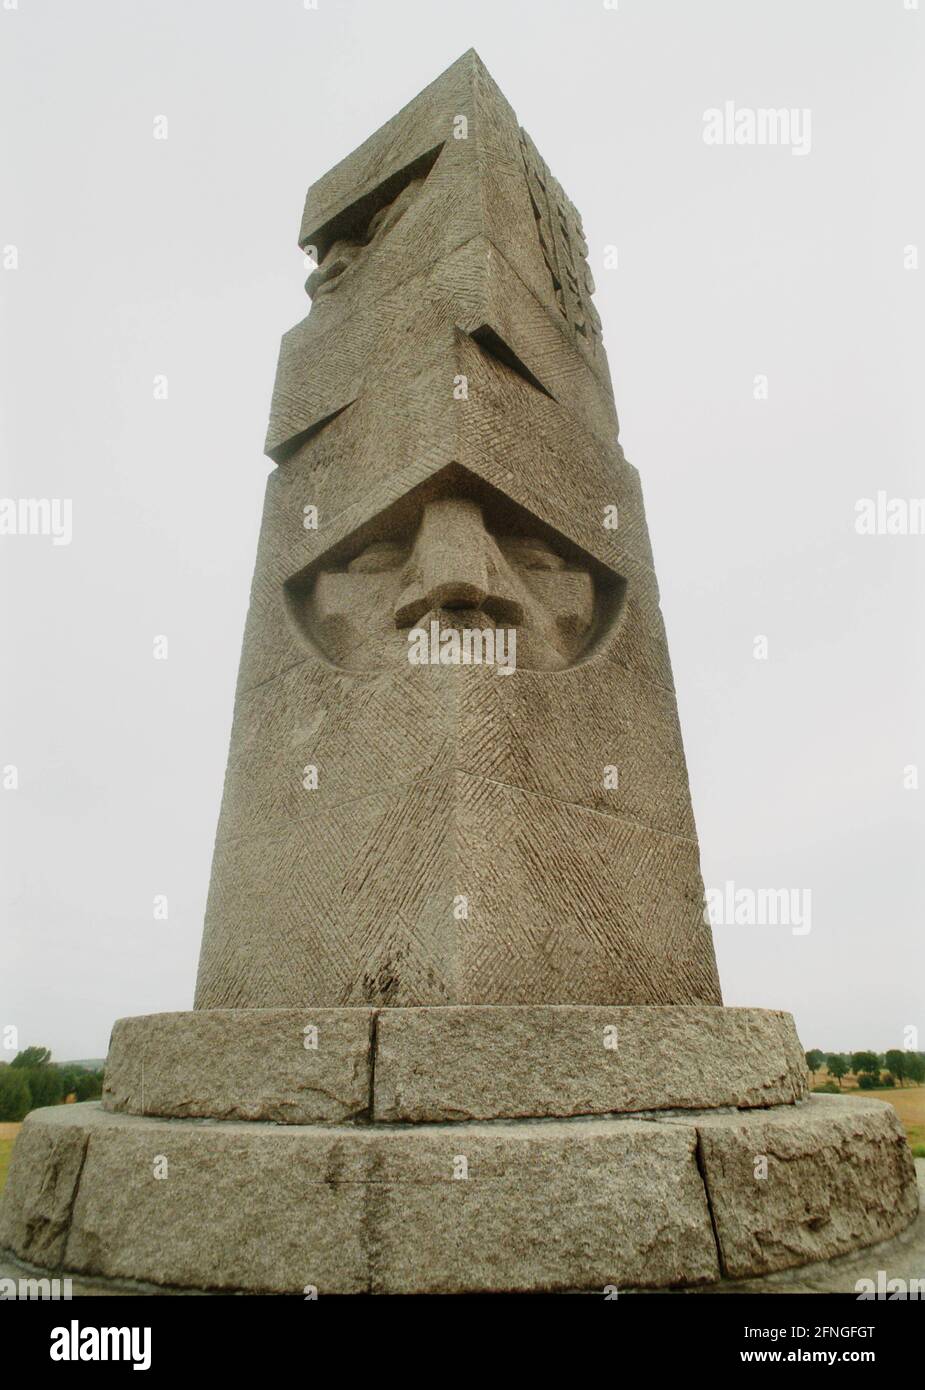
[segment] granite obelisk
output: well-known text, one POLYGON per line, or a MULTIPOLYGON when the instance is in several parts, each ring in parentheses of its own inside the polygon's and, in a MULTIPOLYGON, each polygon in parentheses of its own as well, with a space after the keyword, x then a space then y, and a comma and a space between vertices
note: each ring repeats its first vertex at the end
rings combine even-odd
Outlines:
POLYGON ((193 1290, 378 1292, 665 1287, 759 1274, 884 1240, 911 1222, 917 1209, 911 1155, 891 1106, 808 1094, 802 1052, 789 1014, 722 1007, 673 685, 638 474, 623 454, 580 216, 472 50, 308 191, 299 244, 312 254, 310 314, 283 337, 266 447, 277 466, 269 480, 245 635, 194 1010, 118 1021, 112 1035, 103 1103, 34 1112, 22 1130, 0 1214, 0 1245, 37 1265, 193 1290))

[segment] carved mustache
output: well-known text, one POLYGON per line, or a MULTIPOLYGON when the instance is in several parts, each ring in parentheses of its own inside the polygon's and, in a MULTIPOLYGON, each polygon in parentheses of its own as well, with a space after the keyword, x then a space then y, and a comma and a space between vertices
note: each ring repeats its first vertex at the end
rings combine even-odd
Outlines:
POLYGON ((488 619, 492 626, 518 626, 524 622, 525 614, 523 606, 518 600, 498 594, 488 593, 471 584, 460 584, 455 586, 443 585, 438 589, 425 594, 419 589, 413 592, 408 589, 395 608, 395 624, 400 629, 416 625, 429 614, 444 619, 445 625, 486 626, 484 619, 488 619))
POLYGON ((318 267, 310 274, 305 282, 305 289, 310 298, 314 299, 321 291, 330 286, 354 263, 355 256, 348 255, 346 251, 341 251, 330 264, 326 263, 318 267))

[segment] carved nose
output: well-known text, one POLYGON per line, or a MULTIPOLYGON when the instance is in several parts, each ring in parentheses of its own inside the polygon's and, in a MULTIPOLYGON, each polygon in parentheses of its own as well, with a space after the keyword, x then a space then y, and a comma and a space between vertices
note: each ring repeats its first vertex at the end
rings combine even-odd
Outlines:
POLYGON ((489 539, 484 526, 480 507, 469 499, 451 498, 431 503, 425 509, 418 536, 416 548, 425 600, 428 608, 480 608, 489 594, 489 585, 486 549, 489 539))

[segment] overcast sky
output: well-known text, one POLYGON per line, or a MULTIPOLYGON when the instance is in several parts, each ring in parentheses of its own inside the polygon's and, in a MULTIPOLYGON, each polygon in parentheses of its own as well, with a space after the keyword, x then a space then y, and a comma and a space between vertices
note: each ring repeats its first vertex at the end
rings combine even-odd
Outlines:
POLYGON ((82 0, 4 0, 0 3, 2 496, 73 499, 72 543, 31 535, 0 538, 3 592, 0 768, 17 767, 19 787, 0 790, 3 838, 0 1024, 64 1057, 103 1056, 115 1017, 190 1007, 231 719, 233 690, 268 463, 261 450, 280 335, 307 312, 297 234, 306 188, 474 45, 583 216, 627 454, 641 472, 676 681, 707 885, 811 891, 811 927, 720 926, 714 931, 725 1002, 792 1010, 806 1048, 902 1047, 914 1025, 925 1048, 923 535, 858 535, 858 499, 923 497, 923 277, 904 248, 924 245, 925 15, 897 0, 625 0, 614 10, 598 0, 316 0, 82 0), (809 109, 808 147, 705 144, 705 110, 809 109), (168 921, 153 919, 157 894, 168 895, 168 921), (156 636, 169 637, 169 659, 152 658, 156 636), (164 374, 169 397, 154 399, 154 377, 164 374), (153 139, 156 117, 167 117, 168 139, 153 139))

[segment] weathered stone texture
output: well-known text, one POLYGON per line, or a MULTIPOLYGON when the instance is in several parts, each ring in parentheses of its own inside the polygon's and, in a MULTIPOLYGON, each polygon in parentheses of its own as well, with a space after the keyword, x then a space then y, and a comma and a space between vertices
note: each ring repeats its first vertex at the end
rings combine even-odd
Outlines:
POLYGON ((62 1263, 75 1194, 84 1162, 88 1133, 83 1109, 74 1105, 55 1109, 34 1111, 27 1117, 17 1138, 6 1185, 0 1197, 0 1248, 9 1248, 39 1265, 53 1268, 62 1263))
MULTIPOLYGON (((916 1161, 920 1208, 918 1217, 897 1236, 851 1253, 749 1279, 722 1279, 692 1286, 677 1286, 664 1292, 683 1296, 752 1293, 834 1293, 873 1297, 914 1297, 915 1290, 921 1287, 925 1255, 925 1158, 916 1161)), ((73 1297, 175 1296, 179 1294, 205 1294, 200 1290, 179 1290, 174 1287, 122 1280, 112 1280, 62 1271, 71 1281, 73 1297)), ((0 1280, 28 1280, 35 1277, 32 1267, 0 1250, 0 1280)))
MULTIPOLYGON (((693 1129, 612 1120, 481 1126, 368 1127, 285 1127, 155 1120, 111 1115, 93 1105, 68 1108, 90 1142, 62 1261, 78 1273, 193 1287, 298 1293, 311 1284, 321 1293, 430 1292, 661 1286, 714 1279, 718 1271, 709 1214, 695 1159, 693 1129)), ((19 1258, 35 1259, 39 1250, 25 1226, 8 1243, 19 1258)), ((32 1129, 55 1132, 62 1126, 60 1109, 34 1115, 32 1129)))
POLYGON ((376 1161, 382 1163, 388 1192, 375 1229, 379 1273, 372 1287, 411 1292, 421 1289, 444 1292, 579 1289, 602 1290, 607 1285, 659 1288, 685 1281, 695 1283, 715 1277, 715 1247, 694 1153, 693 1131, 680 1146, 663 1146, 656 1137, 659 1126, 616 1120, 414 1128, 395 1131, 395 1142, 375 1143, 376 1161), (469 1178, 456 1181, 447 1164, 466 1159, 469 1178))
POLYGON ((877 1101, 815 1096, 802 1104, 741 1112, 676 1114, 664 1118, 520 1121, 402 1126, 291 1126, 154 1119, 108 1114, 95 1104, 33 1112, 14 1153, 8 1187, 0 1205, 0 1244, 20 1258, 81 1273, 185 1287, 297 1292, 312 1284, 323 1292, 420 1292, 542 1289, 661 1288, 770 1273, 888 1239, 912 1223, 918 1207, 912 1158, 892 1107, 877 1101))
POLYGON ((805 1071, 788 1056, 795 1033, 789 1016, 768 1011, 706 1007, 456 1006, 413 1009, 200 1010, 119 1020, 113 1029, 102 1104, 106 1110, 139 1115, 266 1121, 300 1124, 356 1119, 395 1122, 558 1117, 720 1106, 766 1106, 791 1102, 805 1095, 805 1071))
MULTIPOLYGON (((919 1210, 913 1157, 896 1112, 887 1102, 851 1097, 813 1095, 803 1104, 766 1111, 747 1111, 731 1117, 705 1114, 694 1119, 699 1135, 701 1162, 714 1219, 724 1273, 734 1278, 757 1275, 831 1257, 889 1238, 908 1226, 919 1210), (767 1177, 757 1176, 766 1158, 767 1177)), ((688 1126, 690 1117, 678 1121, 688 1126)))
POLYGON ((294 1124, 348 1119, 368 1112, 370 1095, 372 1011, 367 1009, 271 1011, 248 1009, 159 1014, 119 1020, 114 1026, 106 1069, 103 1102, 105 1109, 142 1115, 273 1121, 294 1124))
POLYGON ((707 1007, 626 1007, 553 1006, 386 1009, 378 1013, 374 1116, 381 1121, 432 1121, 636 1112, 672 1108, 746 1107, 788 1104, 806 1095, 805 1067, 793 1065, 791 1044, 796 1035, 791 1016, 769 1011, 707 1007))
POLYGON ((599 340, 585 323, 592 287, 585 260, 587 252, 577 213, 518 124, 517 117, 474 51, 468 52, 357 149, 319 179, 308 191, 299 242, 326 254, 332 244, 390 198, 409 176, 429 166, 421 192, 384 244, 373 244, 367 254, 363 280, 345 277, 334 296, 316 300, 313 311, 316 330, 342 325, 367 301, 406 282, 410 275, 445 260, 475 237, 482 237, 506 264, 597 373, 604 391, 610 393, 609 375, 599 340), (575 314, 575 294, 584 301, 585 313, 575 314))
POLYGON ((309 282, 312 312, 283 337, 267 445, 280 467, 270 478, 246 632, 196 996, 197 1008, 579 1003, 720 1004, 711 934, 703 919, 699 855, 667 647, 638 477, 623 455, 578 215, 475 54, 470 52, 309 191, 301 238, 321 259, 309 282), (350 575, 387 536, 403 583, 418 584, 437 554, 447 584, 422 587, 432 610, 469 592, 475 626, 516 624, 521 660, 505 682, 492 667, 423 667, 383 660, 380 626, 400 630, 399 610, 350 575), (550 565, 510 562, 491 594, 476 581, 500 536, 514 533, 550 548, 550 565), (423 512, 464 502, 480 511, 479 530, 424 542, 423 512), (560 668, 527 659, 539 630, 558 635, 560 668), (568 606, 584 581, 594 589, 591 607, 568 606), (317 768, 317 786, 303 787, 304 769, 317 768), (317 527, 304 525, 306 507, 317 507, 317 527), (331 607, 317 615, 322 582, 331 607), (560 565, 560 597, 549 574, 560 565))

